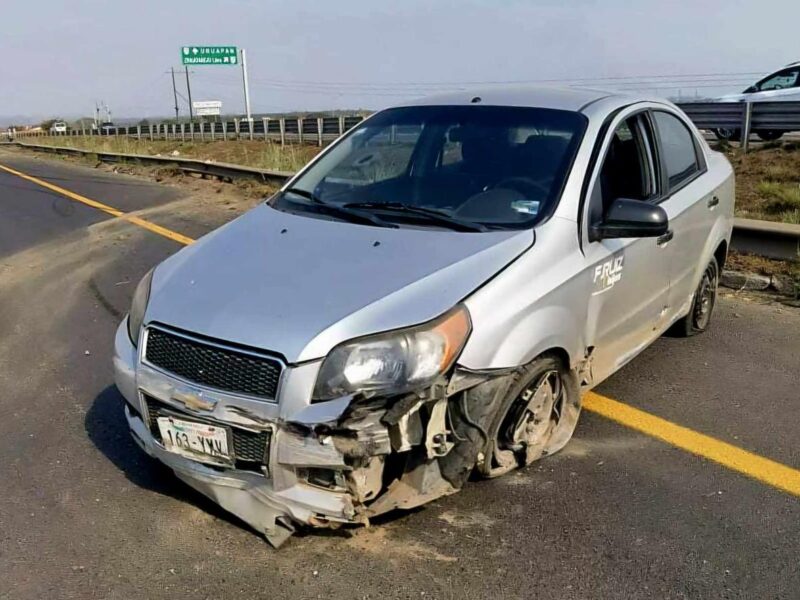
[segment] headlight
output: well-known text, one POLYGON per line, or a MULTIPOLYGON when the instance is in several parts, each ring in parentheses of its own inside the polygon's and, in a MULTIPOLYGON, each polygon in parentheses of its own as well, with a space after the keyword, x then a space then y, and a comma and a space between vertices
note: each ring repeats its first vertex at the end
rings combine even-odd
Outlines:
POLYGON ((334 348, 325 359, 319 373, 314 392, 314 401, 321 401, 356 393, 399 393, 431 384, 441 374, 448 370, 463 348, 471 329, 469 314, 465 306, 458 306, 439 319, 416 327, 368 337, 342 344, 334 348))
POLYGON ((128 317, 128 331, 130 339, 134 346, 138 346, 139 337, 145 311, 149 300, 153 269, 147 272, 137 286, 132 301, 128 317))

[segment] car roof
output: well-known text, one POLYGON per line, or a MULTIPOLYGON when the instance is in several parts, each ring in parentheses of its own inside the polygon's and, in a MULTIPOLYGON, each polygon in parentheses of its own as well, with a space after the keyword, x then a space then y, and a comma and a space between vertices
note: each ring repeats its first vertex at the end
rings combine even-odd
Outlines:
POLYGON ((500 86, 488 88, 474 88, 426 97, 400 104, 400 106, 453 105, 464 105, 475 104, 474 99, 480 97, 480 105, 547 108, 579 112, 591 104, 603 99, 618 99, 620 104, 626 104, 649 98, 617 93, 612 91, 587 88, 564 88, 545 86, 500 86))

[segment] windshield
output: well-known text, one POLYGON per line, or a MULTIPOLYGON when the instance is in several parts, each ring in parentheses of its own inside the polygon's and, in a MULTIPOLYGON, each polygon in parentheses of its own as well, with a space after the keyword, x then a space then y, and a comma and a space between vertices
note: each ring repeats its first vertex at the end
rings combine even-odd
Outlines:
POLYGON ((586 125, 586 118, 580 113, 548 109, 488 106, 418 106, 386 110, 367 120, 310 168, 292 187, 320 203, 356 206, 381 213, 381 218, 399 222, 419 220, 423 211, 397 211, 398 206, 431 210, 464 223, 475 223, 494 228, 515 228, 530 227, 551 213, 557 202, 586 125))

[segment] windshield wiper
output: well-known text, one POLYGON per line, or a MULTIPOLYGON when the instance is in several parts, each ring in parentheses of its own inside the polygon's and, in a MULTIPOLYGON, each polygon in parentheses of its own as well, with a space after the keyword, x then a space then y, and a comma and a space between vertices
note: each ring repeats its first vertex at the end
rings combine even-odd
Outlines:
MULTIPOLYGON (((322 211, 326 212, 331 215, 343 218, 352 222, 365 223, 382 227, 395 228, 399 228, 396 224, 388 222, 373 214, 357 210, 346 206, 325 202, 311 192, 300 188, 289 188, 283 193, 290 193, 305 199, 309 202, 303 202, 304 205, 312 205, 322 211)), ((297 200, 289 199, 292 202, 298 203, 297 200)))
POLYGON ((394 202, 357 202, 344 204, 343 207, 348 208, 376 209, 410 214, 426 218, 427 220, 456 230, 463 231, 482 232, 487 230, 486 226, 477 222, 466 221, 437 210, 394 202))

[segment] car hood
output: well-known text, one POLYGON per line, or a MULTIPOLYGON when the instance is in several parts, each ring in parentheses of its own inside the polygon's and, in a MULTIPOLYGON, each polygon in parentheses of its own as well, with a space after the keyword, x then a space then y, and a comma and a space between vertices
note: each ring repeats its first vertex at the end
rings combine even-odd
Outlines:
POLYGON ((447 311, 532 245, 534 238, 532 230, 471 233, 412 228, 382 228, 284 213, 264 203, 170 257, 155 270, 145 322, 157 322, 210 337, 277 353, 291 363, 324 357, 334 345, 356 337, 425 322, 447 311))

